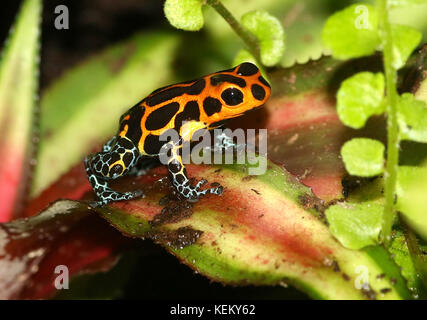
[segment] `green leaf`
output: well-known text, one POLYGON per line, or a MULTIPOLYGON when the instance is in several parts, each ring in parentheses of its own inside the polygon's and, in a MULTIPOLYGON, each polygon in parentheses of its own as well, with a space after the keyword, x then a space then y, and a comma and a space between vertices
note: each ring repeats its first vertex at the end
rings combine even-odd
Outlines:
MULTIPOLYGON (((333 12, 336 7, 342 7, 338 3, 325 7, 325 4, 318 0, 305 0, 303 2, 296 0, 233 0, 225 3, 230 12, 236 17, 240 17, 247 12, 254 10, 265 10, 272 13, 278 18, 285 30, 286 34, 286 51, 281 60, 280 65, 284 67, 289 67, 295 64, 295 62, 304 63, 311 59, 319 59, 324 49, 321 39, 321 30, 328 16, 333 12)), ((219 52, 226 56, 234 56, 237 51, 241 49, 241 42, 236 40, 236 36, 234 32, 221 16, 212 10, 207 10, 204 12, 205 22, 205 28, 209 35, 217 45, 215 49, 219 52)))
POLYGON ((155 89, 173 82, 172 53, 179 42, 178 36, 159 32, 137 34, 130 39, 108 49, 68 72, 45 92, 42 98, 41 105, 42 113, 40 121, 40 149, 38 155, 38 161, 33 182, 32 195, 35 196, 61 175, 70 169, 74 165, 82 161, 84 156, 93 151, 93 147, 105 142, 116 133, 119 118, 127 110, 155 89), (96 131, 92 126, 96 122, 96 131))
POLYGON ((395 69, 399 69, 404 66, 408 58, 412 52, 417 46, 420 43, 422 36, 421 32, 411 27, 402 25, 392 25, 393 49, 393 59, 392 64, 395 69))
POLYGON ((341 244, 347 248, 357 250, 370 245, 374 245, 378 243, 378 237, 381 230, 382 217, 383 213, 383 205, 373 202, 364 202, 362 203, 339 203, 328 208, 325 213, 330 226, 331 233, 339 240, 341 244))
POLYGON ((34 153, 32 139, 35 116, 38 84, 38 70, 40 23, 42 6, 41 0, 28 0, 23 2, 14 27, 3 50, 0 68, 0 157, 2 161, 0 168, 0 197, 1 201, 0 210, 0 222, 9 221, 21 209, 22 201, 25 196, 28 175, 30 174, 30 160, 34 153))
POLYGON ((378 17, 374 6, 363 4, 355 4, 335 13, 329 17, 322 31, 322 39, 325 46, 331 50, 334 57, 341 59, 347 59, 370 55, 374 52, 381 43, 378 33, 378 17))
POLYGON ((398 170, 397 184, 396 188, 397 198, 397 209, 401 212, 404 219, 423 239, 427 240, 427 210, 426 212, 427 204, 427 167, 421 167, 401 166, 398 170))
POLYGON ((166 0, 164 6, 164 12, 166 17, 171 25, 178 29, 189 31, 196 31, 200 30, 203 26, 204 22, 202 11, 203 0, 166 0))
POLYGON ((249 12, 242 16, 241 21, 242 25, 245 27, 255 35, 259 41, 261 61, 265 66, 273 66, 279 62, 284 54, 285 46, 285 32, 279 20, 265 11, 260 11, 258 10, 249 12))
POLYGON ((399 132, 401 140, 410 140, 425 143, 427 143, 427 108, 426 104, 422 101, 418 100, 410 93, 405 93, 400 96, 398 106, 398 114, 399 132))
POLYGON ((234 66, 238 65, 244 62, 251 62, 255 64, 257 64, 256 59, 249 51, 242 49, 243 50, 239 50, 239 51, 235 57, 232 64, 234 66))
POLYGON ((385 106, 383 103, 384 93, 384 77, 382 73, 361 72, 356 74, 349 78, 343 81, 337 95, 337 110, 341 121, 346 125, 353 128, 358 129, 363 127, 370 116, 384 112, 385 106))
POLYGON ((347 170, 350 174, 363 177, 369 177, 377 175, 381 173, 383 169, 384 157, 384 145, 379 141, 367 138, 355 138, 346 142, 341 149, 341 154, 347 170))
MULTIPOLYGON (((416 68, 423 70, 423 75, 418 70, 419 78, 414 84, 413 90, 412 91, 416 99, 422 101, 427 105, 427 72, 426 74, 427 66, 427 46, 424 45, 422 49, 413 55, 408 63, 409 70, 416 68), (409 65, 414 62, 415 62, 416 60, 416 65, 409 65)), ((427 4, 426 7, 427 10, 427 4)))
POLYGON ((411 6, 415 6, 420 5, 427 3, 427 0, 388 0, 388 5, 391 7, 411 6))
POLYGON ((258 66, 264 78, 268 80, 268 76, 263 67, 258 65, 258 62, 257 62, 255 57, 249 52, 247 50, 241 49, 237 54, 234 59, 232 65, 232 66, 236 66, 244 62, 250 62, 258 66))
POLYGON ((422 287, 423 285, 422 280, 416 269, 413 259, 417 257, 411 257, 411 253, 410 253, 407 240, 402 230, 398 229, 393 229, 393 235, 392 240, 388 249, 397 265, 402 269, 401 273, 403 277, 407 280, 407 286, 415 295, 419 295, 419 291, 423 291, 422 287))

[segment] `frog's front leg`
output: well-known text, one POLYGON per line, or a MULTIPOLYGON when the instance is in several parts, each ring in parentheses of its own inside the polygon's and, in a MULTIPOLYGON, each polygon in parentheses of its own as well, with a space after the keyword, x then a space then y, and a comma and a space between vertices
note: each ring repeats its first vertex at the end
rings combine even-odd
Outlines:
POLYGON ((179 193, 190 201, 197 201, 200 196, 207 194, 214 194, 221 195, 223 191, 223 187, 219 185, 215 187, 207 189, 201 190, 202 186, 208 182, 204 179, 200 181, 194 186, 192 186, 188 178, 184 164, 182 162, 182 158, 179 153, 182 146, 180 145, 178 146, 171 146, 171 156, 169 159, 168 166, 169 172, 171 175, 173 184, 179 193))
POLYGON ((89 160, 87 157, 85 160, 85 166, 89 181, 91 184, 93 189, 99 200, 90 205, 95 206, 102 206, 112 202, 126 200, 130 200, 134 198, 143 196, 143 194, 140 190, 129 192, 121 193, 114 190, 110 188, 108 184, 108 180, 94 173, 89 164, 89 160))
POLYGON ((126 174, 135 166, 140 156, 139 151, 129 139, 120 137, 113 141, 113 139, 108 142, 109 146, 104 146, 103 151, 85 159, 85 166, 89 181, 91 184, 93 189, 99 200, 95 204, 95 206, 101 206, 115 201, 128 200, 144 195, 140 190, 122 193, 115 191, 109 187, 108 182, 126 174))

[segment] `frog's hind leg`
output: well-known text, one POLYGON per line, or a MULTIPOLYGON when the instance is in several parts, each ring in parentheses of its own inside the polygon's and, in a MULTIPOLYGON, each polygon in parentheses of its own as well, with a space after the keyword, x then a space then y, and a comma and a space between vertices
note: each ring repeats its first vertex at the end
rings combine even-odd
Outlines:
POLYGON ((95 193, 99 200, 90 204, 94 207, 102 206, 112 202, 127 200, 130 200, 134 198, 143 196, 142 191, 138 190, 129 192, 121 193, 114 190, 109 187, 107 180, 97 175, 92 171, 91 167, 88 163, 89 159, 85 157, 85 166, 87 175, 90 183, 95 193))
POLYGON ((97 206, 101 206, 112 202, 124 200, 129 200, 143 195, 142 191, 134 191, 122 193, 115 191, 109 187, 108 182, 126 174, 136 165, 140 157, 139 151, 129 139, 120 137, 122 138, 112 139, 104 146, 103 151, 96 154, 85 159, 85 166, 89 181, 92 186, 95 193, 100 200, 94 204, 97 206))
POLYGON ((181 146, 172 146, 171 151, 171 156, 169 160, 168 166, 169 172, 172 178, 173 185, 181 195, 188 199, 188 201, 194 202, 198 200, 202 196, 208 194, 212 194, 221 195, 223 191, 223 187, 220 185, 207 189, 201 190, 202 186, 208 182, 204 179, 198 182, 195 186, 191 185, 190 181, 188 178, 186 170, 181 158, 180 152, 181 146))

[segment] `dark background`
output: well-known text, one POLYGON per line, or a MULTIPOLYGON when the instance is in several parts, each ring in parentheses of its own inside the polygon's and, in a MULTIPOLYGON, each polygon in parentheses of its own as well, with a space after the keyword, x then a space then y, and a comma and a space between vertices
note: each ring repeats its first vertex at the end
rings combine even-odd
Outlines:
MULTIPOLYGON (((43 8, 41 62, 41 89, 45 88, 52 80, 60 76, 62 72, 100 50, 115 42, 126 39, 137 31, 150 29, 168 25, 162 11, 163 1, 155 0, 43 0, 43 8), (66 5, 69 10, 69 29, 57 30, 54 25, 55 18, 59 15, 54 13, 55 7, 59 5, 66 5)), ((0 19, 0 44, 3 45, 21 3, 21 0, 7 0, 1 2, 0 19)))

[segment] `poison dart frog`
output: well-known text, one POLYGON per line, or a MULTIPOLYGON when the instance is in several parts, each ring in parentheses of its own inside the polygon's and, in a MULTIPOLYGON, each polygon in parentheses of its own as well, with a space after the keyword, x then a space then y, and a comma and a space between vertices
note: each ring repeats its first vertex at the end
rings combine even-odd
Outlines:
MULTIPOLYGON (((93 205, 101 206, 111 202, 131 199, 143 196, 142 191, 137 191, 120 193, 110 188, 108 182, 122 176, 142 173, 147 167, 147 159, 151 158, 158 159, 162 147, 167 143, 172 142, 161 141, 160 136, 168 130, 175 130, 180 134, 179 142, 173 142, 168 160, 168 169, 175 189, 186 199, 194 201, 204 194, 222 194, 223 187, 218 185, 209 189, 200 189, 208 181, 202 180, 193 186, 188 177, 180 154, 183 143, 190 140, 196 130, 201 129, 211 130, 222 126, 225 120, 243 115, 246 112, 262 106, 270 96, 271 89, 268 83, 262 76, 257 66, 251 63, 245 62, 231 69, 217 72, 194 80, 172 85, 157 89, 121 116, 117 135, 107 142, 101 151, 85 158, 85 166, 89 181, 95 193, 99 200, 93 205)), ((223 145, 229 146, 231 142, 224 138, 223 145)))

